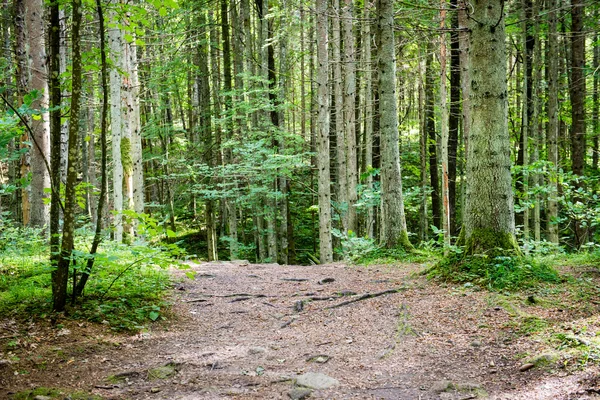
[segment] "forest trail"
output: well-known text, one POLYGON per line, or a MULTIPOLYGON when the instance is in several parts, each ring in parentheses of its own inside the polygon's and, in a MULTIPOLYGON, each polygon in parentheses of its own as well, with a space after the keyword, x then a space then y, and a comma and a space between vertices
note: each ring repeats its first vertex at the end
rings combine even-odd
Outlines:
POLYGON ((196 274, 194 281, 178 270, 173 299, 173 321, 154 325, 150 332, 132 336, 114 336, 97 327, 71 322, 68 334, 55 333, 30 350, 32 362, 43 360, 45 368, 32 369, 26 374, 5 373, 10 366, 0 366, 0 398, 11 398, 10 393, 30 387, 46 386, 80 390, 109 399, 379 399, 587 399, 596 398, 597 370, 590 368, 582 372, 568 373, 560 369, 534 368, 521 372, 524 354, 535 355, 548 350, 541 341, 515 333, 509 312, 496 303, 490 293, 463 288, 442 287, 418 275, 423 266, 417 265, 356 267, 337 264, 322 266, 285 266, 239 262, 189 264, 196 274), (307 372, 324 374, 318 382, 306 383, 323 389, 302 389, 294 383, 307 378, 307 372))

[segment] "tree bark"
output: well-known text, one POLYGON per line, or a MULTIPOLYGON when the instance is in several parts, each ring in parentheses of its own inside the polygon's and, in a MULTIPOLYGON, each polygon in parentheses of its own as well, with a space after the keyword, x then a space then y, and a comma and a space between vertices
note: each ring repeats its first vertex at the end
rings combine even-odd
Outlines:
POLYGON ((435 122, 434 73, 432 64, 433 62, 433 48, 430 42, 427 47, 427 52, 425 64, 424 109, 424 129, 427 139, 429 163, 429 171, 430 181, 433 224, 437 229, 442 229, 441 201, 440 190, 437 150, 438 149, 435 122))
POLYGON ((31 226, 43 227, 49 224, 49 207, 45 200, 49 197, 45 190, 50 187, 50 176, 47 167, 47 162, 50 152, 50 126, 48 110, 49 102, 46 47, 44 17, 44 4, 42 0, 25 0, 26 14, 26 19, 25 23, 28 36, 30 71, 29 89, 38 91, 38 99, 32 103, 31 107, 39 110, 39 119, 34 119, 31 124, 34 144, 31 149, 30 164, 32 178, 31 182, 30 199, 31 210, 29 222, 31 226))
POLYGON ((329 149, 329 94, 328 83, 329 71, 328 37, 327 0, 316 0, 317 64, 317 92, 318 114, 316 123, 317 129, 317 152, 318 186, 320 257, 321 263, 328 263, 333 261, 333 255, 331 231, 331 209, 330 176, 329 166, 330 162, 329 149))
POLYGON ((59 287, 55 288, 55 295, 53 305, 53 311, 60 312, 64 310, 67 297, 67 281, 72 254, 74 247, 74 236, 76 204, 76 195, 78 151, 77 141, 79 126, 82 73, 80 41, 81 43, 80 32, 82 18, 81 9, 81 0, 72 0, 72 72, 71 76, 72 80, 71 105, 70 110, 69 123, 67 180, 65 190, 65 203, 61 250, 60 256, 57 267, 57 274, 62 277, 59 287))
POLYGON ((512 182, 510 170, 510 144, 507 120, 507 98, 504 17, 504 4, 502 0, 483 0, 473 4, 473 9, 470 22, 470 88, 471 123, 467 156, 466 199, 464 225, 467 254, 485 254, 499 249, 516 250, 517 246, 514 236, 515 225, 514 220, 512 182))
POLYGON ((353 0, 344 0, 344 6, 342 10, 342 16, 344 56, 344 126, 346 145, 346 154, 347 160, 346 164, 347 196, 346 194, 348 205, 346 230, 352 231, 356 234, 358 225, 355 204, 357 200, 358 171, 356 133, 356 116, 355 112, 356 90, 356 57, 355 40, 353 30, 353 0))
POLYGON ((378 0, 378 25, 380 41, 379 60, 379 102, 381 146, 381 172, 382 224, 383 242, 387 248, 403 247, 408 248, 412 247, 408 239, 404 209, 400 163, 398 124, 398 112, 396 90, 396 57, 394 31, 393 0, 378 0))
POLYGON ((559 48, 558 44, 557 17, 557 0, 548 0, 547 6, 548 10, 548 55, 546 60, 546 64, 548 80, 548 89, 547 112, 548 118, 546 138, 547 158, 550 164, 549 183, 549 191, 547 201, 547 235, 548 241, 555 244, 559 244, 558 207, 558 133, 559 129, 558 112, 559 79, 558 66, 558 56, 559 48))
MULTIPOLYGON (((585 66, 585 41, 584 22, 585 14, 583 0, 573 0, 571 14, 571 80, 570 84, 571 116, 571 128, 570 132, 571 144, 571 155, 572 171, 574 175, 583 177, 584 173, 586 146, 586 128, 585 101, 586 97, 585 66)), ((575 228, 575 246, 578 248, 587 242, 587 236, 588 230, 579 219, 573 221, 575 228)), ((584 183, 579 181, 577 185, 578 188, 584 188, 584 183)), ((581 199, 575 199, 576 202, 581 199)))
MULTIPOLYGON (((113 210, 115 211, 113 223, 114 227, 114 240, 121 243, 123 239, 123 181, 124 175, 121 154, 122 126, 121 87, 121 78, 119 70, 122 66, 122 36, 121 31, 118 26, 118 20, 117 13, 113 11, 110 17, 112 25, 108 30, 108 37, 110 54, 112 61, 113 67, 110 72, 110 103, 111 125, 111 137, 112 135, 111 149, 113 169, 113 210)), ((110 0, 115 5, 119 4, 120 0, 110 0)))

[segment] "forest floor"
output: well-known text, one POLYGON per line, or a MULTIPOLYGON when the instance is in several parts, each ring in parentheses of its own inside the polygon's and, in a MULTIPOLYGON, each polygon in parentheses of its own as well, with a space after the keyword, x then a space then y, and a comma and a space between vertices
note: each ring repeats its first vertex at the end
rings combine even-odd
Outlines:
POLYGON ((105 326, 65 319, 53 327, 42 321, 25 324, 0 320, 0 399, 27 398, 22 391, 42 387, 60 388, 63 393, 81 392, 87 395, 62 398, 129 399, 287 399, 291 398, 354 399, 585 399, 600 398, 600 371, 592 359, 598 355, 589 341, 600 335, 597 305, 585 311, 564 292, 557 301, 543 301, 543 293, 501 294, 477 290, 469 285, 447 285, 428 280, 419 274, 426 266, 410 264, 361 267, 338 264, 323 266, 285 266, 239 262, 190 264, 196 275, 192 281, 180 271, 174 271, 176 281, 172 297, 173 306, 168 321, 155 324, 146 332, 132 336, 113 333, 105 326), (578 343, 586 344, 587 354, 575 353, 578 343), (20 345, 10 350, 6 345, 9 336, 20 345))

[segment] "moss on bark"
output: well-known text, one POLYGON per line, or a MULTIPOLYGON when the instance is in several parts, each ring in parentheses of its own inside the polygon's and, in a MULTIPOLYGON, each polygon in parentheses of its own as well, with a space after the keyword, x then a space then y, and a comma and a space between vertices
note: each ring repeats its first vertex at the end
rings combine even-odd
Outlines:
POLYGON ((493 256, 511 253, 516 256, 520 256, 521 252, 513 234, 508 232, 500 232, 490 229, 484 229, 480 228, 473 231, 469 238, 465 238, 465 254, 470 255, 479 254, 493 256))

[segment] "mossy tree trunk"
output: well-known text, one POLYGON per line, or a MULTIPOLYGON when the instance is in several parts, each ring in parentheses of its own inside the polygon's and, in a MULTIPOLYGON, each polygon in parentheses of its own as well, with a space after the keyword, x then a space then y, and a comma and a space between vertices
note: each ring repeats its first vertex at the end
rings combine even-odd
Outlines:
POLYGON ((515 227, 512 185, 510 167, 510 145, 508 129, 504 15, 504 5, 502 0, 479 0, 473 3, 473 12, 470 21, 470 50, 469 54, 471 123, 467 159, 464 231, 467 254, 481 254, 499 249, 516 250, 517 246, 514 236, 515 227))

